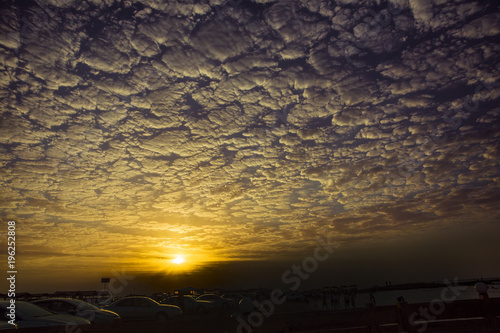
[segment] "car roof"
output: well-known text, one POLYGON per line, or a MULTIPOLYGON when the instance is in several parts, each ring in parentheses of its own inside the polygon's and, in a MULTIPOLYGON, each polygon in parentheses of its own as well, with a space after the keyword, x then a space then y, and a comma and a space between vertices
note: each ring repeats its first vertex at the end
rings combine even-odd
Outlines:
MULTIPOLYGON (((7 305, 11 304, 10 300, 0 300, 0 305, 4 305, 9 306, 7 305)), ((16 304, 19 303, 26 303, 30 304, 30 303, 25 301, 21 301, 15 300, 16 304)))
POLYGON ((31 301, 31 303, 36 303, 46 301, 58 301, 75 302, 83 302, 88 303, 82 300, 70 298, 46 298, 44 299, 40 299, 31 301))
POLYGON ((154 302, 155 303, 160 303, 151 298, 146 296, 128 296, 120 298, 111 304, 119 302, 123 300, 130 299, 143 299, 154 302))

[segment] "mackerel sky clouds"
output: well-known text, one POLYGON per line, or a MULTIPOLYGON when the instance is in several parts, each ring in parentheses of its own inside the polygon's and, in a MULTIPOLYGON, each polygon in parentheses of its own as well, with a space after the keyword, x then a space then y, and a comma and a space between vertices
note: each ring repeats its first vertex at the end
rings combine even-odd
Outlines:
MULTIPOLYGON (((254 271, 272 261, 302 260, 316 245, 316 237, 331 236, 338 242, 354 271, 363 272, 365 254, 380 248, 381 258, 392 254, 380 244, 396 244, 412 253, 420 247, 424 258, 441 246, 456 249, 456 258, 499 250, 496 240, 482 237, 499 223, 500 71, 500 12, 496 1, 353 1, 269 0, 235 1, 115 1, 28 0, 3 2, 0 17, 0 70, 1 118, 0 143, 2 220, 16 220, 18 227, 18 259, 28 274, 38 274, 45 280, 77 271, 100 276, 120 267, 139 275, 173 271, 169 261, 179 254, 186 255, 187 272, 215 265, 252 265, 254 271), (448 233, 474 229, 470 237, 448 233), (421 239, 433 239, 432 246, 418 246, 421 239)), ((500 274, 486 263, 457 264, 461 274, 500 274)), ((34 281, 27 278, 23 289, 37 289, 34 281)))

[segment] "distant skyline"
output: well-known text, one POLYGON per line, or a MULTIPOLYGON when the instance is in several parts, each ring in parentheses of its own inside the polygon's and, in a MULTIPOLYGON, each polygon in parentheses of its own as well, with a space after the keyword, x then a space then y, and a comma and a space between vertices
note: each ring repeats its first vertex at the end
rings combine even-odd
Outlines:
MULTIPOLYGON (((17 291, 34 292, 99 288, 100 277, 113 277, 114 270, 134 277, 125 289, 158 291, 189 285, 204 287, 291 287, 282 275, 294 265, 309 265, 300 285, 305 288, 351 284, 368 286, 390 280, 394 283, 500 276, 498 262, 500 225, 500 12, 498 2, 411 0, 370 1, 240 0, 167 1, 139 0, 118 2, 57 0, 4 1, 0 6, 0 86, 1 100, 0 161, 2 165, 1 221, 16 220, 17 291), (335 241, 339 247, 324 257, 314 252, 320 238, 335 241)), ((7 254, 6 236, 1 238, 1 253, 7 254)))

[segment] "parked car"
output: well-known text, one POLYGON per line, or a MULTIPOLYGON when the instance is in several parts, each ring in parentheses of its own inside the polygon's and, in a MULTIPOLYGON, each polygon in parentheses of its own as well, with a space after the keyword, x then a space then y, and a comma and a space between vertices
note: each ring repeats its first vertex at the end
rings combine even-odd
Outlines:
POLYGON ((0 331, 2 331, 5 333, 13 332, 17 332, 17 324, 12 325, 6 319, 0 318, 0 331))
POLYGON ((239 304, 240 300, 244 298, 244 296, 240 294, 236 293, 227 293, 222 295, 223 298, 231 299, 237 304, 239 304))
MULTIPOLYGON (((70 324, 72 332, 81 331, 79 332, 88 331, 91 325, 90 321, 76 316, 60 314, 56 314, 37 305, 22 301, 15 301, 15 307, 16 323, 19 329, 30 328, 36 328, 41 332, 44 327, 47 331, 54 332, 66 332, 70 324)), ((0 318, 11 320, 7 315, 11 312, 7 307, 11 305, 10 301, 2 300, 0 303, 0 318)))
POLYGON ((231 299, 221 297, 220 295, 214 294, 206 294, 202 295, 197 298, 198 300, 209 301, 213 302, 215 305, 215 307, 220 308, 227 309, 236 305, 235 301, 231 299))
POLYGON ((178 296, 172 296, 167 298, 160 303, 164 304, 168 304, 177 306, 181 307, 184 313, 205 313, 209 312, 215 308, 214 302, 196 299, 196 298, 186 295, 181 297, 184 303, 182 308, 180 305, 178 296))
POLYGON ((49 299, 41 299, 30 302, 55 313, 62 314, 76 315, 85 319, 89 320, 92 324, 100 326, 100 327, 105 326, 108 328, 119 328, 121 324, 121 317, 116 313, 108 310, 100 309, 89 303, 81 300, 68 298, 53 298, 49 299))
POLYGON ((124 320, 140 320, 147 321, 151 320, 162 321, 178 317, 182 315, 182 310, 177 306, 164 304, 160 304, 152 299, 147 297, 139 296, 131 296, 122 298, 111 304, 102 308, 115 312, 124 320))
POLYGON ((118 300, 118 298, 113 297, 109 297, 108 299, 101 301, 96 302, 96 306, 99 307, 103 307, 107 305, 109 305, 118 300))

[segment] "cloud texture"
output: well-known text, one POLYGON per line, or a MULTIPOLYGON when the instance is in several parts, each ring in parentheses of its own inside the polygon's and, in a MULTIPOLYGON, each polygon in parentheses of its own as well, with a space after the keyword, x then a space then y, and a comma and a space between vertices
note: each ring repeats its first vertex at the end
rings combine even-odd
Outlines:
POLYGON ((446 1, 313 1, 309 0, 199 1, 100 1, 44 0, 3 3, 0 22, 1 150, 2 219, 15 219, 23 236, 25 261, 34 263, 42 252, 53 253, 44 259, 93 254, 107 261, 129 262, 140 266, 141 258, 167 258, 177 252, 196 253, 221 260, 299 253, 312 244, 316 235, 331 235, 347 243, 455 227, 468 223, 489 224, 499 220, 500 74, 499 60, 500 13, 496 2, 446 1))

